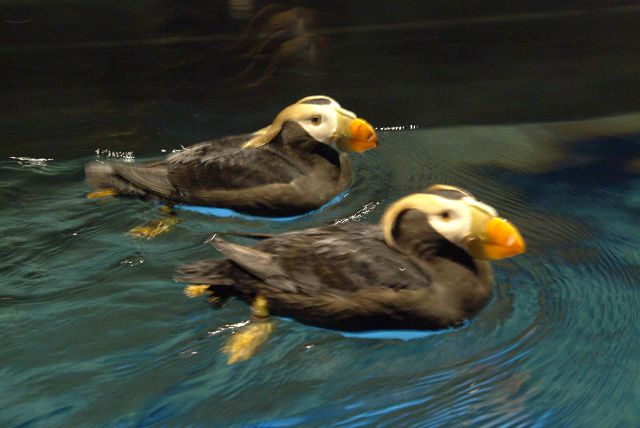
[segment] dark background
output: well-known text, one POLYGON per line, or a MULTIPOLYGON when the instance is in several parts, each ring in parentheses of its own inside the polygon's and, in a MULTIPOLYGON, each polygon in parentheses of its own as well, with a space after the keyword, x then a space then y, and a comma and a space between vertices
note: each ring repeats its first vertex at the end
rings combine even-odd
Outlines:
POLYGON ((442 126, 446 125, 554 121, 595 117, 640 110, 640 4, 635 1, 436 1, 327 1, 267 2, 243 0, 145 1, 46 0, 0 1, 0 156, 79 157, 89 155, 97 148, 142 152, 188 144, 225 134, 252 131, 267 124, 282 107, 306 95, 327 93, 377 126, 442 126))

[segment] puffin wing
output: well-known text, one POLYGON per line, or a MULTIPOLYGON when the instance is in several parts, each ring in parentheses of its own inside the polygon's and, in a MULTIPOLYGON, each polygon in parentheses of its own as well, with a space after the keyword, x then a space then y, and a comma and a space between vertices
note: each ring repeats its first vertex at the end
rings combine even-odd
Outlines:
POLYGON ((457 303, 456 297, 447 292, 433 275, 416 264, 408 257, 386 246, 379 226, 368 224, 356 225, 350 223, 347 227, 339 225, 288 233, 268 239, 251 248, 227 242, 217 237, 212 242, 227 259, 202 261, 180 268, 179 281, 212 285, 217 294, 242 296, 261 295, 267 299, 269 314, 291 317, 308 324, 351 331, 378 329, 434 329, 457 325, 469 315, 457 303))
POLYGON ((268 145, 256 148, 241 149, 241 140, 235 140, 236 144, 203 143, 191 147, 167 159, 168 179, 177 192, 174 199, 186 203, 198 205, 219 206, 257 215, 295 215, 317 208, 337 194, 341 183, 331 176, 336 170, 330 171, 307 164, 299 159, 287 156, 279 148, 268 145))
POLYGON ((213 190, 235 190, 243 187, 291 181, 294 176, 290 162, 270 150, 242 150, 241 145, 249 139, 251 135, 240 135, 197 144, 169 156, 163 161, 138 164, 130 164, 119 162, 91 162, 85 169, 88 180, 97 188, 104 187, 114 188, 118 193, 143 196, 150 194, 182 202, 189 202, 189 197, 192 193, 196 194, 213 190), (268 166, 272 165, 273 171, 268 166))
POLYGON ((380 290, 398 290, 429 287, 429 278, 405 256, 389 248, 383 241, 377 226, 365 225, 347 229, 342 226, 333 226, 289 233, 265 240, 253 248, 229 243, 217 237, 213 241, 214 245, 229 259, 245 270, 259 278, 275 292, 299 293, 309 295, 319 292, 349 292, 380 290))
POLYGON ((232 261, 243 269, 264 281, 268 284, 272 284, 282 291, 291 292, 296 292, 297 288, 287 277, 278 264, 274 262, 274 255, 262 251, 225 241, 215 236, 213 243, 218 250, 228 259, 232 261))
POLYGON ((302 146, 293 148, 279 141, 259 147, 243 148, 243 146, 254 134, 227 137, 194 145, 169 156, 164 161, 134 165, 119 163, 89 163, 85 169, 88 181, 94 188, 113 188, 118 195, 154 196, 177 203, 221 207, 255 215, 283 216, 300 214, 318 208, 350 183, 351 171, 347 156, 340 156, 320 143, 300 140, 302 146), (303 146, 301 153, 296 151, 303 146))
POLYGON ((240 280, 233 285, 236 291, 263 295, 269 302, 269 311, 275 315, 290 316, 309 324, 345 330, 361 330, 385 328, 440 328, 459 323, 460 316, 433 286, 431 277, 414 264, 410 259, 386 246, 377 225, 353 225, 347 229, 340 225, 289 233, 263 241, 253 249, 215 239, 214 243, 234 265, 260 280, 240 280))
POLYGON ((142 190, 146 193, 150 193, 167 198, 171 196, 176 191, 168 178, 168 171, 165 165, 159 164, 139 165, 133 165, 122 163, 112 163, 110 166, 113 172, 120 179, 125 181, 136 188, 142 190))
POLYGON ((221 190, 236 190, 250 188, 262 185, 290 182, 302 173, 298 165, 275 150, 268 147, 245 149, 241 147, 249 136, 235 136, 214 141, 197 144, 170 156, 165 162, 169 172, 168 177, 173 186, 185 193, 221 190))

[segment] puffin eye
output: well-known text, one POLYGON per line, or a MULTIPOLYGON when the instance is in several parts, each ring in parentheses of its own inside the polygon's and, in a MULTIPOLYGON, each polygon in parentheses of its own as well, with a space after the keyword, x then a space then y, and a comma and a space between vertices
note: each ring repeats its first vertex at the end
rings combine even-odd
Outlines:
POLYGON ((440 212, 440 216, 442 220, 447 221, 451 220, 451 212, 449 211, 445 211, 441 213, 440 212))
POLYGON ((319 115, 315 115, 310 118, 311 123, 316 126, 320 125, 321 121, 321 116, 319 115))

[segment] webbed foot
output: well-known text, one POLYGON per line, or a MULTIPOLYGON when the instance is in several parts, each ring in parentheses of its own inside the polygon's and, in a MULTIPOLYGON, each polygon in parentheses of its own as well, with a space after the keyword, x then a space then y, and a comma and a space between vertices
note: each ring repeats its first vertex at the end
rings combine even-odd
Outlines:
POLYGON ((267 341, 274 328, 273 321, 259 321, 257 322, 252 322, 234 333, 225 345, 222 350, 228 357, 227 364, 231 365, 241 361, 245 361, 252 357, 260 346, 267 341))
POLYGON ((210 286, 208 285, 187 285, 183 291, 186 296, 190 298, 194 298, 203 294, 206 293, 210 286))
POLYGON ((243 327, 238 331, 233 334, 222 350, 228 357, 227 363, 230 365, 241 361, 245 361, 252 357, 260 346, 267 341, 274 329, 274 323, 267 319, 269 315, 268 310, 267 299, 261 296, 257 296, 252 303, 251 308, 253 316, 258 320, 243 327))
POLYGON ((141 225, 135 227, 129 230, 128 234, 137 238, 142 238, 151 239, 159 235, 170 231, 180 220, 176 217, 172 215, 167 215, 161 218, 151 220, 141 225))
POLYGON ((85 198, 91 199, 95 199, 118 195, 114 189, 110 188, 103 188, 87 194, 85 198))

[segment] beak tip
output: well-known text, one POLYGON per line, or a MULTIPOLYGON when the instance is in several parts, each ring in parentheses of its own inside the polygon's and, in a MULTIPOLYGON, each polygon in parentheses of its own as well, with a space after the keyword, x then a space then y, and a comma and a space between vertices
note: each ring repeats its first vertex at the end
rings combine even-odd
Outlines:
POLYGON ((347 144, 348 151, 352 151, 360 153, 376 148, 378 145, 378 139, 374 129, 368 122, 360 118, 356 118, 351 122, 350 129, 350 140, 347 144))
POLYGON ((489 240, 486 247, 486 254, 487 258, 496 260, 515 256, 526 252, 526 244, 518 229, 506 220, 495 217, 488 222, 487 227, 487 233, 489 240))

